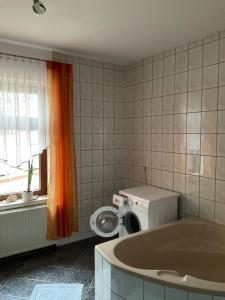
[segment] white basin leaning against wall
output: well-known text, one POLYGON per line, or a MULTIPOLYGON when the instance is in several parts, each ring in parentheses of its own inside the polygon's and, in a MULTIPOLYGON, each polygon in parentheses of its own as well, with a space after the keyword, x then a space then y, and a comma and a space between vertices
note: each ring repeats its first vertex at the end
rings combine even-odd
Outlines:
POLYGON ((147 230, 128 236, 110 241, 96 246, 95 251, 95 293, 96 300, 180 300, 225 300, 225 227, 199 218, 189 218, 161 226, 155 229, 147 230))

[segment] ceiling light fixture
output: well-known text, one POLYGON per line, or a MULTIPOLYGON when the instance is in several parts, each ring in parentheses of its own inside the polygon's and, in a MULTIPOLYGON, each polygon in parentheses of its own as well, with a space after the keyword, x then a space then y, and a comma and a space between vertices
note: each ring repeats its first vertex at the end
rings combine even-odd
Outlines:
POLYGON ((37 0, 33 0, 33 10, 36 14, 40 15, 46 12, 46 8, 45 6, 41 1, 37 0))

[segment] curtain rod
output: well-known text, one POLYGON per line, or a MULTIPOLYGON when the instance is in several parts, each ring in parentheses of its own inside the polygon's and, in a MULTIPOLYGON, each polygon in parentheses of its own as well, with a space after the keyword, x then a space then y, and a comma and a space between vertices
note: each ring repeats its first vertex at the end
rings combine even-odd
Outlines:
POLYGON ((26 59, 30 59, 38 61, 46 62, 50 61, 48 60, 36 58, 25 56, 20 55, 12 54, 1 52, 0 51, 0 55, 4 55, 9 56, 22 58, 26 59))

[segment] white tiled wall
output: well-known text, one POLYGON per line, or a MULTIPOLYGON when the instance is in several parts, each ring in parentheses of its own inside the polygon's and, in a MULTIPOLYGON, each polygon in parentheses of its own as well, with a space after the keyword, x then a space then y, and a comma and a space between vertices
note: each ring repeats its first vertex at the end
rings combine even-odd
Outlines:
POLYGON ((86 238, 94 234, 90 230, 89 222, 91 214, 100 206, 107 205, 112 203, 112 194, 123 187, 123 122, 123 109, 124 105, 123 100, 123 68, 119 66, 72 56, 66 56, 55 52, 52 58, 73 64, 74 74, 74 93, 73 106, 74 112, 73 116, 74 124, 74 132, 76 155, 78 190, 79 214, 80 231, 79 238, 86 238))
POLYGON ((197 41, 188 43, 182 47, 178 47, 125 67, 125 88, 126 95, 124 107, 125 141, 125 186, 131 186, 146 183, 182 193, 181 214, 195 215, 224 224, 225 200, 225 35, 223 31, 197 41), (145 174, 143 166, 148 166, 145 174))
POLYGON ((95 252, 95 300, 110 300, 114 299, 133 300, 201 300, 225 300, 225 296, 223 297, 209 295, 205 295, 191 292, 166 286, 165 285, 143 280, 132 275, 124 272, 110 265, 101 255, 96 249, 95 252))

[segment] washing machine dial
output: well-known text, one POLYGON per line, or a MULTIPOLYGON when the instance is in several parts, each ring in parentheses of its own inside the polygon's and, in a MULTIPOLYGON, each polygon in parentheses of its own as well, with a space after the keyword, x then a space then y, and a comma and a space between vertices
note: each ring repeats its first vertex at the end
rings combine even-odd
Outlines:
POLYGON ((133 201, 132 200, 128 200, 129 205, 132 206, 133 205, 133 201))

